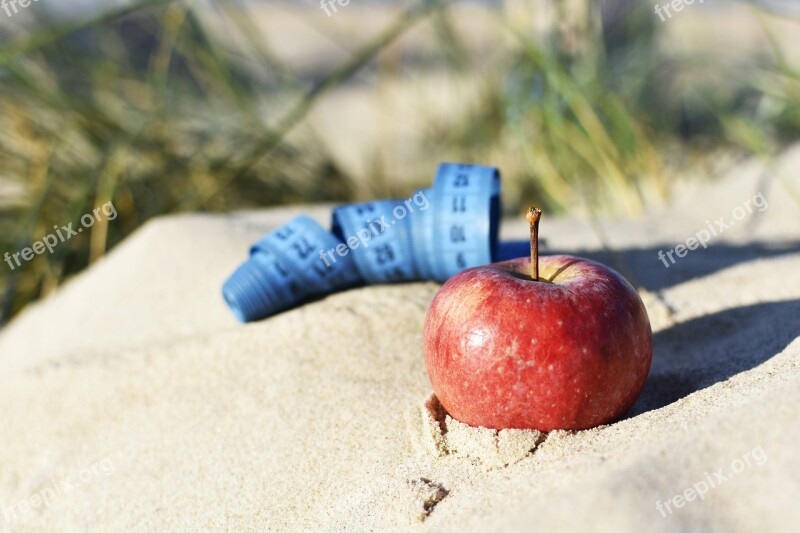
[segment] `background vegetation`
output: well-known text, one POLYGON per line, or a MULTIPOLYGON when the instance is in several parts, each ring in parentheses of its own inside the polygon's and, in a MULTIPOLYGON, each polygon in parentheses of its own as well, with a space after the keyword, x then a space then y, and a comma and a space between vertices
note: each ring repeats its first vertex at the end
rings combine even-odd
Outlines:
MULTIPOLYGON (((421 135, 431 162, 449 156, 471 161, 503 162, 504 178, 517 193, 505 203, 509 211, 519 210, 521 199, 536 196, 551 212, 580 207, 591 212, 635 214, 665 199, 677 175, 716 164, 720 154, 772 156, 800 133, 800 76, 766 22, 761 25, 767 48, 735 66, 720 62, 711 50, 676 57, 658 43, 663 27, 646 1, 573 2, 571 11, 557 9, 553 26, 536 36, 504 9, 486 8, 482 24, 497 26, 509 40, 508 53, 490 74, 479 70, 449 2, 427 1, 398 8, 395 18, 343 61, 302 73, 268 46, 243 3, 151 0, 62 21, 42 10, 18 15, 21 25, 1 27, 0 65, 0 252, 16 251, 111 199, 120 215, 112 224, 100 224, 13 272, 1 265, 0 323, 93 262, 147 220, 161 214, 189 211, 217 212, 303 202, 342 202, 379 194, 405 194, 428 178, 397 182, 384 175, 386 165, 378 159, 368 162, 380 187, 365 187, 332 155, 332 146, 347 139, 292 135, 318 103, 365 71, 407 75, 409 67, 474 75, 480 98, 462 108, 452 123, 427 123, 421 135), (381 62, 386 51, 416 25, 428 25, 436 52, 425 62, 381 62), (209 12, 237 37, 235 46, 208 25, 209 12)), ((752 7, 751 14, 758 22, 776 17, 752 7)), ((353 1, 346 10, 360 9, 353 1)))

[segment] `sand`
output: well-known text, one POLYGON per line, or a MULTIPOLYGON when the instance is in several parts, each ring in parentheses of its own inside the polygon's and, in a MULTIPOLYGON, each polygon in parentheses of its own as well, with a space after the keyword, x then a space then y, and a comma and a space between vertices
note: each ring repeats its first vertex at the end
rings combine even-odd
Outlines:
MULTIPOLYGON (((774 179, 756 162, 745 162, 715 183, 682 186, 674 204, 641 220, 604 220, 598 233, 577 218, 544 217, 542 227, 548 250, 588 255, 624 268, 639 287, 656 333, 653 367, 642 397, 622 421, 584 432, 493 431, 461 425, 438 408, 426 377, 421 348, 422 320, 438 285, 431 283, 365 288, 331 296, 259 323, 239 326, 224 307, 218 288, 256 237, 302 210, 326 222, 330 208, 317 206, 221 216, 193 215, 164 218, 151 222, 52 297, 29 308, 0 334, 0 531, 685 531, 795 531, 800 519, 800 424, 800 235, 797 198, 799 148, 782 157, 774 179), (656 257, 741 205, 761 191, 770 205, 666 269, 656 257), (604 252, 600 236, 616 253, 604 252)), ((524 222, 510 219, 502 229, 506 237, 524 237, 524 222)))

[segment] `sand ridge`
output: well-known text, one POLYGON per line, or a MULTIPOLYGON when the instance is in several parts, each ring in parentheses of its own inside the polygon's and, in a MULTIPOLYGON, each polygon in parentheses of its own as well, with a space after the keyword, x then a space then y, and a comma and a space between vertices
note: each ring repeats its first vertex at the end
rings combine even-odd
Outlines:
MULTIPOLYGON (((642 397, 621 421, 587 431, 540 433, 469 428, 435 409, 421 354, 422 322, 438 285, 426 283, 364 288, 330 296, 259 323, 238 326, 224 307, 218 288, 255 238, 303 208, 221 216, 189 215, 155 220, 50 299, 33 306, 0 334, 0 484, 0 531, 234 530, 239 531, 675 531, 679 530, 792 531, 800 521, 797 405, 800 399, 800 236, 794 202, 776 181, 765 194, 771 205, 754 224, 745 224, 666 270, 655 254, 660 247, 673 246, 759 190, 760 170, 750 166, 714 185, 713 192, 685 194, 667 211, 636 222, 603 221, 611 246, 638 281, 655 331, 654 364, 642 397), (700 498, 664 505, 705 480, 718 482, 700 498)), ((612 263, 595 233, 575 218, 548 217, 541 223, 550 251, 573 252, 612 263)), ((524 221, 507 221, 505 236, 524 235, 524 221)), ((329 207, 308 208, 319 221, 327 221, 329 207)))

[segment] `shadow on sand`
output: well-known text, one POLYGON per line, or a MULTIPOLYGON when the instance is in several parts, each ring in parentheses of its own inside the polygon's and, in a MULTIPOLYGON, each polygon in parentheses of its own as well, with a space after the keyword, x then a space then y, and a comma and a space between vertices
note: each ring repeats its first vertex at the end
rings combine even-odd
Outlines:
MULTIPOLYGON (((667 244, 645 248, 615 250, 614 254, 603 251, 572 250, 567 252, 559 250, 546 250, 544 255, 565 254, 588 258, 615 268, 628 278, 632 274, 634 284, 640 284, 650 291, 659 291, 690 280, 703 277, 738 264, 759 259, 767 259, 800 252, 800 240, 780 243, 754 243, 746 245, 714 244, 705 249, 701 247, 680 258, 673 256, 676 260, 673 265, 667 258, 668 268, 659 258, 658 252, 670 250, 675 244, 667 244)), ((530 245, 527 241, 512 241, 501 243, 499 260, 528 256, 530 245)))
POLYGON ((800 299, 743 306, 707 315, 677 325, 656 334, 654 338, 654 353, 652 366, 644 391, 632 409, 626 414, 626 418, 668 405, 692 393, 723 381, 737 374, 754 368, 784 350, 786 346, 800 335, 800 299))

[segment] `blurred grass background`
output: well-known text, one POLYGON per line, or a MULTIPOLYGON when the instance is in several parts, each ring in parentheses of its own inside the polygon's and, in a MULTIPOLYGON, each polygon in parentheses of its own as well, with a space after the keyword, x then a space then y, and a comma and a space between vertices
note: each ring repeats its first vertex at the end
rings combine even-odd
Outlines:
POLYGON ((520 0, 478 3, 353 1, 328 17, 316 2, 152 0, 98 5, 43 0, 9 17, 0 13, 0 253, 17 251, 111 199, 120 215, 112 222, 101 224, 14 270, 0 266, 0 324, 99 258, 148 219, 162 214, 190 211, 221 212, 294 203, 341 202, 404 195, 430 182, 437 163, 446 159, 500 165, 505 181, 505 209, 511 214, 534 200, 550 212, 635 215, 664 202, 678 179, 704 179, 748 156, 774 157, 800 133, 800 80, 797 55, 800 20, 788 10, 743 2, 715 2, 714 6, 694 4, 663 23, 653 12, 653 4, 634 0, 520 0))

